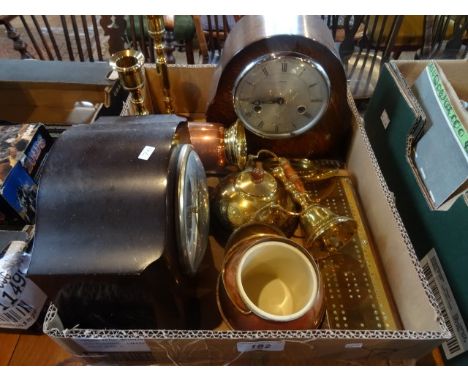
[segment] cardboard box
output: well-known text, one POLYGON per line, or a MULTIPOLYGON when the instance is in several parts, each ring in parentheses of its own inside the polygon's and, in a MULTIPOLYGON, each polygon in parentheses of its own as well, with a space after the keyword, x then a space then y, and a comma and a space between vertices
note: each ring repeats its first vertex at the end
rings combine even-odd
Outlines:
MULTIPOLYGON (((185 331, 179 330, 95 330, 84 328, 64 328, 54 306, 50 306, 44 325, 44 332, 68 350, 90 362, 194 365, 247 364, 268 364, 272 365, 291 364, 348 364, 367 363, 380 364, 412 362, 426 354, 450 335, 439 314, 436 301, 429 287, 376 159, 350 93, 348 93, 348 102, 354 116, 352 122, 354 134, 348 154, 347 165, 354 177, 356 188, 377 248, 380 258, 403 328, 402 330, 326 330, 322 329, 298 331, 229 331, 221 320, 214 301, 214 288, 223 257, 223 248, 211 237, 210 247, 199 275, 211 289, 201 288, 199 292, 202 297, 202 310, 211 309, 202 329, 185 331), (204 273, 210 267, 217 272, 204 273)), ((175 110, 179 114, 201 119, 208 97, 208 88, 214 73, 214 66, 169 66, 172 88, 176 90, 175 110)), ((159 105, 162 98, 154 67, 150 65, 145 68, 150 92, 155 105, 159 105)), ((122 113, 130 113, 129 102, 122 113)))
MULTIPOLYGON (((365 117, 365 127, 384 177, 394 197, 394 202, 400 213, 415 249, 418 258, 422 259, 426 256, 439 257, 430 261, 436 268, 439 261, 453 293, 454 301, 446 305, 442 312, 447 319, 452 330, 459 328, 463 341, 457 342, 456 335, 448 343, 455 357, 450 364, 468 364, 468 353, 461 354, 455 350, 467 345, 466 326, 468 322, 468 288, 466 282, 466 270, 468 266, 468 241, 461 239, 466 236, 466 226, 468 219, 468 206, 466 197, 460 197, 445 211, 434 210, 429 201, 424 185, 414 162, 414 151, 417 135, 423 128, 427 117, 423 111, 412 89, 414 83, 430 61, 391 61, 382 68, 382 72, 373 97, 369 103, 365 117), (457 304, 459 310, 453 309, 457 304), (463 331, 463 321, 466 327, 463 331)), ((468 96, 468 79, 466 75, 468 67, 468 60, 446 60, 437 62, 447 78, 460 100, 466 100, 468 96)), ((443 281, 437 293, 438 298, 448 293, 443 281)), ((427 268, 432 285, 437 281, 432 279, 436 274, 427 268)), ((444 183, 444 175, 439 180, 444 183)), ((439 158, 434 156, 435 162, 439 158)))

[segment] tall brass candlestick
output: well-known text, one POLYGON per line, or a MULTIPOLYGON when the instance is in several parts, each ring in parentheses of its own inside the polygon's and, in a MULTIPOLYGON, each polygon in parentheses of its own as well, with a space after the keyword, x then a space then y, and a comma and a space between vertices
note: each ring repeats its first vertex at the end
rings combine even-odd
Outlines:
POLYGON ((165 54, 164 53, 164 33, 165 35, 164 18, 162 15, 153 15, 147 16, 148 22, 148 31, 154 42, 154 46, 156 61, 156 68, 158 75, 162 76, 164 101, 166 114, 173 114, 174 112, 173 101, 170 92, 170 85, 165 54))
POLYGON ((110 59, 110 66, 118 73, 120 81, 123 87, 131 93, 131 101, 134 106, 136 115, 148 115, 149 113, 144 103, 144 93, 145 79, 143 71, 144 57, 142 53, 138 51, 129 49, 114 53, 110 59))

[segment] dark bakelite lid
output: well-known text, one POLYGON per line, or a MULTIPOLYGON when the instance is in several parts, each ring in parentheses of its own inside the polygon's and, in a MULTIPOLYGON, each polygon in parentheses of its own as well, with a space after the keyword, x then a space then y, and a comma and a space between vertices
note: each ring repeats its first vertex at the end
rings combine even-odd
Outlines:
POLYGON ((83 125, 72 127, 58 138, 50 152, 39 184, 35 241, 29 271, 29 276, 101 274, 138 274, 162 255, 166 245, 166 233, 170 233, 166 226, 166 193, 168 166, 172 139, 179 120, 175 118, 174 123, 164 123, 160 126, 135 123, 124 124, 115 123, 83 125))

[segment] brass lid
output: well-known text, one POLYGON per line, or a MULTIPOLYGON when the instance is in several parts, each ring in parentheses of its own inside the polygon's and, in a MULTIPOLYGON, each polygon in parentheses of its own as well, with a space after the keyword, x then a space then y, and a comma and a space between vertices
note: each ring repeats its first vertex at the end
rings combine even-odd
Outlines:
POLYGON ((270 174, 262 169, 258 168, 249 169, 242 172, 237 176, 236 183, 236 189, 250 196, 262 198, 270 198, 276 194, 277 188, 277 183, 275 178, 270 174))

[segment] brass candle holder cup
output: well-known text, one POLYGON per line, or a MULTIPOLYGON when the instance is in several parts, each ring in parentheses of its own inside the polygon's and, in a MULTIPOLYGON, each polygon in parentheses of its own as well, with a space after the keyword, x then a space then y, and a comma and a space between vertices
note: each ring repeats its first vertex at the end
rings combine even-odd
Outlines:
POLYGON ((129 49, 114 53, 110 59, 110 67, 118 73, 120 81, 123 87, 131 93, 131 102, 134 107, 134 115, 148 115, 149 112, 145 105, 144 86, 145 88, 145 78, 143 70, 144 61, 144 57, 142 53, 138 51, 129 49))
POLYGON ((227 244, 225 258, 217 287, 217 302, 222 317, 231 328, 239 330, 296 330, 317 328, 322 321, 325 309, 324 296, 324 289, 317 265, 307 250, 295 242, 286 238, 279 230, 274 227, 258 223, 254 223, 243 226, 234 232, 227 244))

